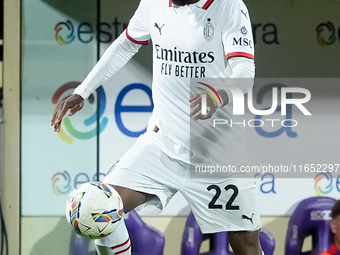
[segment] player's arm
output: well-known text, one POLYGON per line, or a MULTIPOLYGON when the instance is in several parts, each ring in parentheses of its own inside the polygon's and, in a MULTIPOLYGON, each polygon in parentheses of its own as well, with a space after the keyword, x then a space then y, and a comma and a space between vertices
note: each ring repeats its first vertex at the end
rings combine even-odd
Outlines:
MULTIPOLYGON (((248 88, 253 86, 254 77, 255 75, 254 52, 254 42, 252 32, 252 27, 249 13, 247 8, 243 2, 238 0, 231 0, 229 1, 223 1, 222 9, 225 16, 223 16, 224 20, 223 26, 224 30, 222 36, 222 42, 224 49, 225 55, 232 70, 232 74, 227 82, 241 89, 244 95, 248 92, 248 88)), ((223 99, 223 105, 233 102, 231 91, 222 89, 219 92, 223 99)))
POLYGON ((126 32, 123 32, 109 47, 101 58, 90 72, 82 83, 77 87, 72 95, 59 102, 54 112, 51 122, 51 126, 54 126, 54 131, 59 132, 60 130, 62 120, 66 113, 71 116, 83 108, 84 100, 96 90, 103 83, 120 69, 129 61, 142 45, 134 42, 129 39, 126 32))
POLYGON ((60 132, 60 130, 62 119, 66 113, 70 116, 81 110, 84 104, 84 100, 90 95, 102 84, 110 77, 126 64, 139 49, 143 44, 147 44, 150 40, 150 36, 147 25, 148 23, 149 0, 141 0, 141 1, 134 15, 130 20, 128 27, 110 46, 82 83, 75 89, 74 94, 58 103, 51 121, 51 125, 54 126, 54 131, 60 132))
MULTIPOLYGON (((230 82, 233 82, 233 80, 237 83, 237 87, 239 87, 245 95, 247 92, 248 88, 253 86, 255 73, 255 64, 253 59, 244 57, 233 57, 228 60, 229 63, 233 72, 229 79, 230 82)), ((222 98, 223 106, 228 104, 232 100, 232 96, 230 91, 229 90, 219 89, 221 90, 217 90, 217 91, 221 97, 222 98)))
POLYGON ((109 78, 119 70, 137 53, 141 45, 130 40, 127 35, 125 30, 110 46, 82 83, 75 89, 74 93, 80 95, 85 99, 90 95, 102 84, 109 78))

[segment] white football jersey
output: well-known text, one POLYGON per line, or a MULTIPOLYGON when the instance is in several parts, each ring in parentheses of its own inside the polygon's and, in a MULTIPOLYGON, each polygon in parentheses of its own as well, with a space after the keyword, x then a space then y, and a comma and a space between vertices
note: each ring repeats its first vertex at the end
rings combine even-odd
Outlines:
POLYGON ((199 0, 197 3, 178 7, 168 0, 141 0, 140 4, 126 30, 127 37, 135 43, 146 44, 151 40, 153 47, 153 79, 152 86, 154 106, 154 110, 147 129, 151 130, 158 125, 160 134, 155 141, 165 153, 172 157, 188 162, 215 164, 220 162, 237 165, 245 163, 247 159, 245 147, 245 131, 243 125, 225 125, 213 128, 213 119, 225 119, 240 123, 244 117, 232 116, 232 103, 219 109, 211 119, 194 121, 188 116, 190 112, 189 99, 191 94, 190 79, 217 78, 227 78, 231 75, 232 71, 228 64, 227 58, 239 56, 254 59, 254 48, 250 18, 246 7, 241 0, 199 0))

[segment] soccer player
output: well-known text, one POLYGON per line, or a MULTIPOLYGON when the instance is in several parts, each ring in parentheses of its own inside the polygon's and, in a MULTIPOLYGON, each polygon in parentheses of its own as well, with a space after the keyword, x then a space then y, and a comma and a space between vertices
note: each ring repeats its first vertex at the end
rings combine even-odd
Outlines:
MULTIPOLYGON (((85 99, 99 86, 116 72, 137 52, 141 45, 147 44, 152 40, 153 50, 153 80, 152 85, 154 109, 145 134, 141 135, 133 146, 108 173, 103 182, 112 186, 121 195, 126 213, 139 206, 161 212, 176 192, 180 192, 186 199, 203 233, 229 231, 229 240, 235 255, 261 255, 262 251, 259 242, 260 220, 255 189, 255 180, 251 178, 238 178, 237 174, 216 178, 190 178, 190 170, 194 165, 214 163, 236 165, 246 164, 248 159, 245 147, 245 131, 242 125, 232 127, 226 125, 212 128, 212 115, 224 120, 237 117, 232 115, 233 99, 229 90, 217 89, 217 104, 211 96, 206 96, 207 114, 200 113, 202 93, 190 93, 190 79, 221 78, 241 78, 248 79, 252 82, 243 82, 238 85, 245 95, 248 86, 252 86, 254 75, 254 48, 250 18, 248 11, 242 0, 141 0, 139 6, 126 29, 110 46, 82 83, 77 87, 71 96, 63 100, 57 105, 51 123, 56 133, 60 131, 62 119, 66 114, 72 116, 83 107, 85 99)), ((131 254, 130 241, 123 221, 117 230, 107 237, 94 241, 99 254, 115 254, 126 255, 131 254)))
POLYGON ((332 237, 333 240, 330 242, 332 243, 326 252, 325 252, 320 255, 336 255, 340 254, 340 200, 338 200, 334 205, 332 208, 331 214, 332 218, 331 223, 331 230, 333 234, 332 237))

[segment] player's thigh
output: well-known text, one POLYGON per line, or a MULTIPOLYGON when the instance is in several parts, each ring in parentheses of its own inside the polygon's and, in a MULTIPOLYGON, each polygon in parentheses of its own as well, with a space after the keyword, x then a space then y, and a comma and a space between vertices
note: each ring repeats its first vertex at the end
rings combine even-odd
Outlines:
POLYGON ((151 200, 156 198, 156 195, 150 194, 143 192, 137 191, 132 189, 119 186, 115 185, 112 185, 114 188, 119 194, 123 202, 124 208, 124 212, 126 213, 143 204, 151 200))
POLYGON ((189 179, 184 186, 181 192, 186 199, 203 233, 214 233, 224 231, 255 231, 261 228, 257 200, 255 180, 251 178, 246 179, 242 178, 230 179, 201 179, 197 178, 195 179, 189 179))
POLYGON ((237 231, 235 232, 228 232, 228 239, 231 246, 233 250, 236 255, 260 255, 262 254, 262 250, 260 246, 259 239, 259 231, 250 231, 252 232, 244 231, 237 231))
POLYGON ((177 191, 178 177, 168 169, 173 168, 176 163, 166 155, 149 139, 147 135, 141 135, 136 142, 122 157, 110 170, 103 180, 103 182, 114 187, 120 195, 123 201, 124 208, 124 212, 128 212, 136 207, 145 203, 144 208, 153 213, 159 213, 165 206, 177 191))

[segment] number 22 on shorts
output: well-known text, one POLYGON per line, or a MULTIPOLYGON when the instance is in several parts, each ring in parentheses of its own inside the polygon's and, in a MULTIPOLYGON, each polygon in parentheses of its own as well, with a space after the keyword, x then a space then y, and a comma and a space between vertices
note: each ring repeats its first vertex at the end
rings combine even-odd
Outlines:
MULTIPOLYGON (((237 196, 239 192, 238 188, 235 185, 231 184, 224 187, 225 192, 231 189, 233 192, 230 198, 226 204, 225 210, 239 210, 239 206, 237 205, 233 205, 233 203, 237 196)), ((210 202, 209 201, 208 208, 211 209, 221 209, 224 207, 220 204, 216 204, 216 202, 220 196, 222 192, 220 187, 216 185, 211 185, 207 187, 207 189, 208 191, 215 190, 215 194, 210 202)))

